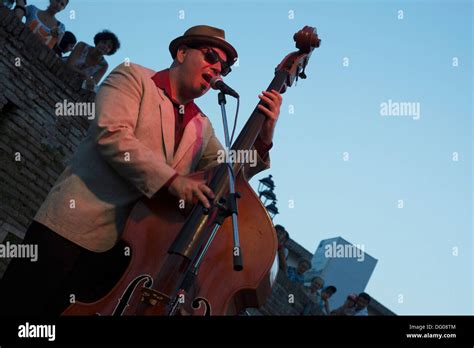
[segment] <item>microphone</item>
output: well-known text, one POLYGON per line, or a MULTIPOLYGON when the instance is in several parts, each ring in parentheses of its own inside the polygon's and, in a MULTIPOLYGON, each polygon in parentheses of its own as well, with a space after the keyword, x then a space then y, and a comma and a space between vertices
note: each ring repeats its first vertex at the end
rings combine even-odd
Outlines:
POLYGON ((239 99, 239 94, 231 88, 226 84, 225 83, 221 77, 216 77, 215 75, 210 81, 210 85, 213 89, 218 90, 219 90, 223 93, 234 97, 239 99))

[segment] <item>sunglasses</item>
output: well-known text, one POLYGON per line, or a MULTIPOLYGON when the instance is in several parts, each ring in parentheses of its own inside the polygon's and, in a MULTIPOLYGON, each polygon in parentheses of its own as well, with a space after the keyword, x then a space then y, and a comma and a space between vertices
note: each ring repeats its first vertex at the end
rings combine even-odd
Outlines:
POLYGON ((231 69, 227 62, 221 59, 218 53, 211 48, 207 47, 196 47, 188 46, 191 48, 199 50, 203 53, 205 61, 211 64, 215 64, 218 62, 222 63, 221 64, 221 76, 225 76, 231 72, 231 69))

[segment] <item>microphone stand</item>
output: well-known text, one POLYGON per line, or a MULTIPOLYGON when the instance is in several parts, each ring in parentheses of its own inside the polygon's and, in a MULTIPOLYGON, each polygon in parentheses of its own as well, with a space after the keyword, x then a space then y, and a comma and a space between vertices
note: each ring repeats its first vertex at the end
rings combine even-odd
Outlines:
MULTIPOLYGON (((218 230, 223 223, 226 217, 232 216, 233 232, 233 270, 238 271, 243 270, 243 262, 238 230, 238 218, 237 200, 241 195, 235 191, 235 179, 233 166, 230 162, 230 156, 229 154, 231 147, 225 106, 226 102, 225 94, 219 91, 218 98, 218 102, 221 107, 222 116, 225 140, 226 153, 225 164, 228 168, 229 186, 229 194, 227 198, 221 197, 217 203, 215 203, 218 208, 218 212, 212 222, 212 231, 204 246, 200 251, 196 258, 191 264, 185 275, 180 288, 184 293, 188 292, 194 282, 201 264, 218 230)), ((180 306, 180 302, 177 296, 170 304, 169 315, 176 314, 180 306)), ((193 301, 192 305, 195 309, 199 307, 199 303, 202 299, 198 298, 193 301)), ((210 311, 209 304, 206 304, 207 309, 205 315, 209 315, 210 311)), ((204 208, 204 213, 208 214, 209 210, 204 208)))
MULTIPOLYGON (((242 252, 239 239, 237 214, 238 216, 237 201, 240 196, 239 192, 235 192, 235 178, 233 165, 230 162, 230 156, 229 154, 231 147, 228 126, 225 107, 226 101, 225 95, 223 92, 219 92, 218 97, 218 102, 221 107, 226 149, 225 164, 228 170, 229 184, 229 194, 227 198, 221 197, 217 203, 215 203, 218 208, 218 212, 212 222, 212 232, 204 247, 198 256, 192 267, 192 272, 195 276, 204 256, 213 240, 218 230, 223 223, 226 217, 232 216, 233 232, 233 269, 240 272, 243 268, 242 252)), ((205 208, 204 212, 209 214, 209 210, 205 208)), ((187 281, 183 283, 189 283, 187 281)))
POLYGON ((223 92, 219 92, 218 97, 218 102, 221 107, 226 149, 226 163, 229 175, 229 195, 227 207, 227 213, 232 214, 233 232, 233 241, 234 245, 233 250, 233 269, 240 272, 243 268, 242 252, 240 245, 238 229, 238 221, 237 217, 238 213, 237 206, 237 198, 241 198, 239 194, 235 192, 235 177, 232 163, 230 163, 230 156, 229 154, 231 147, 228 126, 225 107, 226 101, 225 95, 223 92))

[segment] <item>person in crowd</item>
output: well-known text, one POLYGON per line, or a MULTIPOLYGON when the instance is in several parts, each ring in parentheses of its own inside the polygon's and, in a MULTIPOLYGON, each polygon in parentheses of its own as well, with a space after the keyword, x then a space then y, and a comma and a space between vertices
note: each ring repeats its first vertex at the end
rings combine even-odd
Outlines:
POLYGON ((287 275, 290 280, 294 282, 298 282, 302 284, 304 284, 305 280, 304 278, 304 274, 311 266, 311 264, 309 260, 302 258, 298 261, 298 265, 297 268, 290 266, 287 271, 287 275))
POLYGON ((65 60, 69 57, 64 57, 65 54, 72 51, 77 42, 77 40, 75 36, 72 32, 68 31, 66 31, 63 36, 61 41, 54 46, 54 50, 58 56, 64 60, 65 60))
POLYGON ((288 268, 287 261, 288 256, 289 252, 287 248, 286 249, 286 245, 289 239, 289 235, 285 228, 281 225, 277 224, 275 228, 277 234, 278 242, 278 251, 279 268, 286 273, 288 268))
POLYGON ((315 308, 316 304, 320 303, 321 297, 321 290, 324 285, 324 280, 321 276, 317 276, 312 278, 309 286, 305 286, 304 289, 309 298, 309 300, 304 307, 302 315, 309 315, 315 308))
POLYGON ((364 292, 363 292, 359 294, 357 302, 355 307, 355 311, 354 316, 368 316, 368 310, 367 308, 371 300, 371 296, 364 292))
POLYGON ((94 48, 84 42, 79 42, 75 47, 67 60, 67 64, 84 76, 84 83, 83 88, 90 90, 94 90, 104 75, 108 68, 108 64, 103 55, 113 55, 120 47, 120 42, 116 35, 107 30, 97 33, 94 37, 94 48))
POLYGON ((346 300, 342 306, 332 311, 331 311, 330 315, 341 316, 350 316, 354 315, 355 311, 355 306, 359 297, 355 294, 349 294, 346 299, 346 300))
POLYGON ((329 315, 330 311, 329 299, 332 295, 336 293, 337 289, 335 286, 331 285, 322 290, 320 296, 318 296, 318 300, 314 303, 312 298, 305 306, 303 312, 300 314, 305 315, 329 315))
POLYGON ((43 41, 45 45, 52 49, 58 42, 60 42, 65 32, 65 25, 55 18, 56 14, 64 10, 70 0, 50 0, 50 4, 46 10, 39 10, 36 6, 32 5, 26 6, 26 0, 17 0, 14 11, 18 18, 22 19, 24 16, 26 19, 25 25, 43 41))
POLYGON ((309 286, 305 286, 305 290, 308 295, 313 298, 317 298, 321 293, 321 289, 323 288, 324 284, 324 279, 320 276, 316 276, 312 278, 309 286))
POLYGON ((319 307, 322 312, 323 315, 329 315, 330 311, 330 307, 329 302, 330 297, 337 292, 337 288, 335 286, 331 285, 322 290, 319 303, 318 304, 319 307))
POLYGON ((12 9, 15 4, 15 0, 3 0, 1 1, 3 5, 9 9, 12 9))

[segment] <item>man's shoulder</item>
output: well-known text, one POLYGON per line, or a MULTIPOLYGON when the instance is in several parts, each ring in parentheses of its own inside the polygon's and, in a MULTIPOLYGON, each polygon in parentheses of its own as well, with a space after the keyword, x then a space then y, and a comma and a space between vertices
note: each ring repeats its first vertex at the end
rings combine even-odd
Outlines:
POLYGON ((141 65, 134 63, 129 62, 125 62, 118 65, 113 69, 111 73, 117 72, 121 73, 120 72, 134 75, 138 77, 149 78, 151 78, 156 72, 155 70, 147 68, 141 65))

